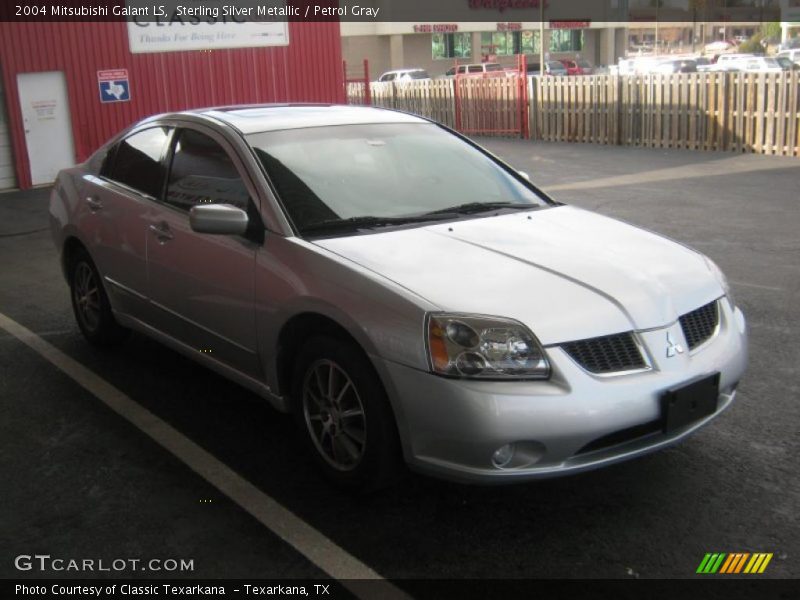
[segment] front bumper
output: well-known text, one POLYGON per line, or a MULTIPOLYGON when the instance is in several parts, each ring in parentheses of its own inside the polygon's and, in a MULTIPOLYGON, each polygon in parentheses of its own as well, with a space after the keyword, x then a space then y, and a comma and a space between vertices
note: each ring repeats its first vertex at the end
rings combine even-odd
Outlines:
POLYGON ((583 370, 559 347, 546 348, 554 371, 549 381, 483 381, 445 378, 393 363, 382 363, 403 443, 404 454, 410 467, 442 478, 482 483, 526 480, 563 475, 593 469, 639 456, 672 445, 699 429, 730 406, 747 363, 747 336, 744 316, 723 298, 720 305, 720 327, 715 337, 693 351, 666 357, 666 335, 687 345, 679 324, 637 333, 650 357, 651 370, 609 377, 595 376, 583 370), (665 392, 684 383, 719 372, 721 389, 715 413, 667 434, 661 430, 661 399, 665 392), (506 444, 514 444, 518 452, 506 468, 498 468, 491 459, 495 451, 506 444))

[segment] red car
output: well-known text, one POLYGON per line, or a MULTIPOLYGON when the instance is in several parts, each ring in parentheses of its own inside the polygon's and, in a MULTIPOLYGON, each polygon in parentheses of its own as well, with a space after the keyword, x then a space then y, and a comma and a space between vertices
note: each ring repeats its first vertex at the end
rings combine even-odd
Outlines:
POLYGON ((561 62, 567 70, 567 75, 591 75, 594 71, 594 67, 588 61, 583 59, 573 60, 563 59, 561 62))

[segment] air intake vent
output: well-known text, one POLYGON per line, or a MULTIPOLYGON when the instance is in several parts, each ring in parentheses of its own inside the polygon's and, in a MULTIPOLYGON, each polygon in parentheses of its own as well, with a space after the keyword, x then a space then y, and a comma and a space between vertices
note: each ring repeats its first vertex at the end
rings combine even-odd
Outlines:
POLYGON ((680 317, 680 324, 689 347, 689 349, 693 349, 711 338, 715 331, 719 323, 719 314, 717 301, 714 301, 680 317))
POLYGON ((633 338, 633 334, 628 332, 567 343, 561 346, 580 366, 591 373, 604 374, 644 369, 647 365, 638 347, 633 338))

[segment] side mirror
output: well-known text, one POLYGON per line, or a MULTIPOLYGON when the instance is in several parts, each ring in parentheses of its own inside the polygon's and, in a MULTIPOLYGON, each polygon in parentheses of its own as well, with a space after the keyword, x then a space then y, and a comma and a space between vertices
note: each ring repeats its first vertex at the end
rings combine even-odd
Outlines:
POLYGON ((529 181, 530 181, 530 177, 528 173, 523 171, 518 171, 518 174, 525 179, 529 181))
POLYGON ((227 235, 242 235, 246 232, 248 225, 248 217, 245 211, 228 204, 209 204, 194 206, 189 212, 191 229, 196 232, 201 233, 227 235))

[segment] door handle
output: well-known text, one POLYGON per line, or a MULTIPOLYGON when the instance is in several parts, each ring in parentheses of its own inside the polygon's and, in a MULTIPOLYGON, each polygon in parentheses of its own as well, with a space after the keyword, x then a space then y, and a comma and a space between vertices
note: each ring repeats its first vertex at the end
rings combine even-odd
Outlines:
POLYGON ((162 243, 173 239, 173 235, 167 223, 163 222, 156 225, 154 224, 149 226, 150 231, 155 235, 158 240, 162 243))
POLYGON ((86 199, 86 203, 93 214, 103 208, 103 203, 98 199, 89 195, 86 199))

